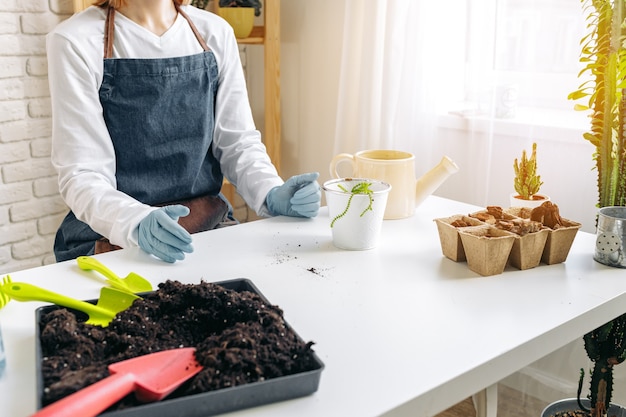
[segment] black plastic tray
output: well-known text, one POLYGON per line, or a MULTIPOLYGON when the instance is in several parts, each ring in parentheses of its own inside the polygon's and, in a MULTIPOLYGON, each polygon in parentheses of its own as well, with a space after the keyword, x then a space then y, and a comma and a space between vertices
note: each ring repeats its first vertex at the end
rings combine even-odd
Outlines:
MULTIPOLYGON (((317 391, 324 365, 318 357, 313 353, 316 366, 313 370, 290 375, 208 392, 170 399, 121 410, 103 413, 101 417, 205 417, 305 396, 309 395, 317 391)), ((40 320, 42 316, 60 307, 55 305, 37 308, 36 313, 36 336, 35 341, 37 384, 37 408, 42 409, 43 391, 42 358, 40 340, 40 320)), ((266 303, 271 304, 248 278, 215 282, 223 287, 237 291, 250 291, 259 295, 266 303)), ((98 300, 88 300, 88 302, 94 303, 98 300)))

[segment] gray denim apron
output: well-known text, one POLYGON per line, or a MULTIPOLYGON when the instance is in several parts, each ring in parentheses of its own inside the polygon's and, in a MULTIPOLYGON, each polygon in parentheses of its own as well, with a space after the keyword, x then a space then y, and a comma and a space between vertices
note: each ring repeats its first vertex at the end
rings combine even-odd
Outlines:
MULTIPOLYGON (((105 24, 103 81, 99 91, 105 121, 115 150, 117 189, 146 204, 156 206, 207 196, 220 201, 228 213, 232 212, 230 205, 220 194, 223 178, 220 166, 211 149, 215 122, 214 109, 218 84, 218 71, 215 57, 187 15, 176 5, 177 10, 189 23, 204 52, 188 56, 158 59, 112 59, 115 8, 109 8, 105 24)), ((57 261, 73 259, 79 256, 93 254, 98 240, 103 238, 70 211, 60 226, 55 239, 54 250, 57 261)))

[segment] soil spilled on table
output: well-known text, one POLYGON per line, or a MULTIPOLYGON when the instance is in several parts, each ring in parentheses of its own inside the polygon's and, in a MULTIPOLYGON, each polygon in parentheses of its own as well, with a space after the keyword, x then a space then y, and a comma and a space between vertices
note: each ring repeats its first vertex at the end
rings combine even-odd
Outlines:
MULTIPOLYGON (((249 291, 234 291, 213 283, 185 284, 175 281, 168 281, 159 285, 158 290, 142 296, 128 309, 118 314, 107 328, 85 324, 84 319, 62 307, 42 315, 40 324, 44 393, 43 404, 46 405, 108 376, 107 365, 127 359, 163 350, 184 347, 196 347, 196 357, 204 369, 175 392, 170 398, 215 390, 307 371, 316 367, 311 342, 305 343, 286 325, 281 308, 268 304, 259 294, 249 291)), ((109 410, 132 407, 138 404, 133 395, 129 395, 109 410)))

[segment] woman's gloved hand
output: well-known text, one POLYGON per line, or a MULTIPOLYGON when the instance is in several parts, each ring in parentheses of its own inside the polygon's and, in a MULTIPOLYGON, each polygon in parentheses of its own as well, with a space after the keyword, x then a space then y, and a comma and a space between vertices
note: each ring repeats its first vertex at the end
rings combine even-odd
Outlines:
POLYGON ((291 177, 281 186, 273 188, 268 194, 266 198, 267 207, 273 215, 283 215, 295 217, 315 217, 319 211, 321 199, 320 185, 316 181, 320 173, 314 172, 299 175, 291 177))
POLYGON ((139 223, 138 240, 139 246, 145 251, 156 256, 166 262, 173 263, 177 260, 183 260, 185 256, 184 252, 189 253, 193 252, 192 241, 191 235, 181 226, 177 222, 178 218, 189 215, 189 208, 181 205, 172 205, 166 206, 152 212, 139 223))

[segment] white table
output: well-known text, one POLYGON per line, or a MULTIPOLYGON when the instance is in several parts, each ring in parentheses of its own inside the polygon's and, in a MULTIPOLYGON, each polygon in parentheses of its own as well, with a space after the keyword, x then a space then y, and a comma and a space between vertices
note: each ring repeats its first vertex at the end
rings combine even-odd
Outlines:
MULTIPOLYGON (((607 267, 592 260, 595 237, 579 231, 566 263, 520 271, 508 267, 502 275, 482 277, 470 271, 464 263, 455 263, 442 256, 434 218, 475 211, 475 207, 431 196, 410 219, 384 221, 379 248, 368 251, 345 251, 334 248, 325 208, 316 219, 273 218, 195 235, 195 252, 184 261, 170 266, 134 249, 99 255, 99 260, 123 277, 132 270, 150 279, 154 285, 170 278, 191 283, 249 277, 271 302, 283 308, 288 323, 306 340, 316 341, 314 348, 325 365, 318 392, 307 397, 236 412, 228 415, 239 416, 432 416, 574 340, 626 310, 626 282, 624 270, 607 267)), ((35 412, 34 309, 43 304, 11 302, 0 313, 8 360, 6 375, 0 380, 1 416, 21 417, 35 412)), ((13 281, 25 281, 80 299, 97 298, 102 282, 96 273, 81 271, 73 261, 12 273, 13 281)))

